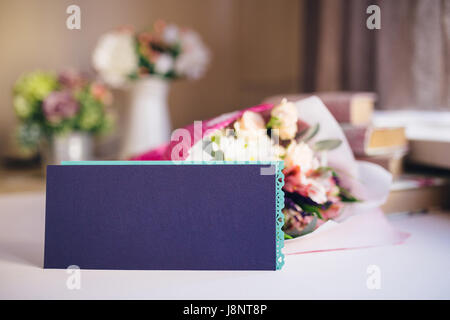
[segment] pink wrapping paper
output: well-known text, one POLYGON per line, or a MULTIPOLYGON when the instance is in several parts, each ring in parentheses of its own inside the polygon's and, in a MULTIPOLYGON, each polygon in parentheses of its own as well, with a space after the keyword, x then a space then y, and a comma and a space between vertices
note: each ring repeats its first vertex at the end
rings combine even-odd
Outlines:
MULTIPOLYGON (((372 247, 382 245, 402 243, 409 235, 393 228, 379 208, 387 199, 392 178, 389 172, 377 165, 362 161, 356 161, 345 136, 340 126, 319 98, 311 97, 295 102, 299 118, 310 125, 319 123, 320 130, 313 140, 334 139, 341 139, 343 142, 340 147, 328 152, 329 165, 337 171, 344 185, 349 188, 354 195, 364 201, 357 203, 349 204, 345 206, 341 215, 337 220, 327 222, 310 234, 295 239, 285 240, 285 246, 282 251, 286 254, 293 254, 372 247)), ((201 142, 202 138, 209 135, 216 130, 224 128, 241 117, 244 112, 248 110, 267 115, 272 108, 273 104, 264 104, 255 107, 222 115, 213 119, 203 121, 201 127, 192 124, 186 127, 191 137, 190 141, 181 143, 188 143, 187 150, 201 142)), ((176 137, 173 133, 171 142, 136 157, 131 160, 171 160, 172 148, 181 142, 176 137)), ((189 154, 180 154, 180 159, 186 159, 189 154)))
POLYGON ((288 240, 283 251, 285 255, 294 254, 299 254, 339 250, 343 250, 374 247, 378 246, 403 243, 409 236, 409 234, 396 230, 385 217, 384 213, 379 209, 375 208, 358 215, 347 218, 344 222, 338 223, 329 220, 314 232, 299 238, 288 240))

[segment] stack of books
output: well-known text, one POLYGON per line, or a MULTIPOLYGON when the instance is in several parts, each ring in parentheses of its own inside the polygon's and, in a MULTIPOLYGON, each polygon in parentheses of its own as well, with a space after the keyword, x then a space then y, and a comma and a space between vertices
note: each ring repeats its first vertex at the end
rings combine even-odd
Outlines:
POLYGON ((450 111, 399 110, 385 111, 376 111, 374 115, 374 122, 376 125, 393 126, 402 126, 406 128, 406 134, 409 144, 408 162, 435 168, 450 170, 450 111))
MULTIPOLYGON (((375 93, 369 92, 316 92, 318 93, 289 95, 285 96, 289 100, 294 101, 314 95, 320 98, 334 117, 340 124, 357 159, 372 162, 382 166, 389 171, 396 177, 403 173, 403 162, 408 150, 408 142, 405 133, 405 128, 401 126, 375 126, 373 123, 373 117, 375 104, 377 97, 375 93)), ((272 103, 279 101, 283 96, 274 96, 265 100, 265 102, 272 103)))
POLYGON ((448 196, 450 193, 450 187, 448 175, 444 174, 431 174, 427 173, 423 171, 415 171, 421 173, 410 173, 402 175, 393 181, 387 201, 382 207, 385 213, 421 212, 433 210, 445 209, 450 207, 450 199, 448 196))
MULTIPOLYGON (((376 94, 363 92, 354 93, 346 92, 329 92, 317 94, 340 124, 348 140, 356 159, 375 163, 390 171, 393 176, 393 182, 388 199, 382 208, 387 213, 410 212, 418 212, 449 207, 450 181, 445 173, 430 172, 426 169, 409 166, 405 171, 405 159, 407 159, 407 164, 412 162, 424 164, 441 164, 449 159, 443 155, 445 148, 435 148, 430 139, 424 141, 412 138, 406 123, 392 120, 392 113, 385 114, 384 121, 378 112, 374 113, 376 94)), ((434 125, 433 131, 437 131, 438 126, 434 125)), ((404 119, 406 114, 402 113, 404 119)))
POLYGON ((376 94, 368 92, 326 92, 317 94, 340 124, 357 159, 372 162, 382 166, 389 171, 396 177, 403 173, 403 162, 408 150, 408 143, 405 132, 405 128, 401 126, 375 126, 373 123, 373 115, 376 99, 376 94))
POLYGON ((409 144, 409 151, 407 157, 407 174, 401 176, 393 182, 388 200, 384 207, 385 212, 412 211, 422 211, 431 210, 435 208, 444 209, 450 209, 450 111, 399 110, 390 111, 376 111, 374 115, 374 123, 379 126, 403 126, 406 130, 406 134, 409 144))

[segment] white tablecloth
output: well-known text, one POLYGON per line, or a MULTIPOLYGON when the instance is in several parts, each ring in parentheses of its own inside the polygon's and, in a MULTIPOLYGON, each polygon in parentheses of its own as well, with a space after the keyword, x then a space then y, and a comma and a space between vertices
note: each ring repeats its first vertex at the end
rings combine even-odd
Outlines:
POLYGON ((81 270, 81 289, 69 290, 66 284, 69 274, 64 270, 43 270, 45 195, 40 193, 0 195, 0 299, 187 299, 392 299, 450 299, 450 213, 433 213, 422 215, 400 216, 390 219, 400 230, 410 232, 411 236, 405 244, 373 248, 287 256, 285 267, 278 272, 230 271, 108 271, 81 270), (369 289, 367 285, 368 274, 366 269, 371 265, 379 266, 381 289, 369 289))

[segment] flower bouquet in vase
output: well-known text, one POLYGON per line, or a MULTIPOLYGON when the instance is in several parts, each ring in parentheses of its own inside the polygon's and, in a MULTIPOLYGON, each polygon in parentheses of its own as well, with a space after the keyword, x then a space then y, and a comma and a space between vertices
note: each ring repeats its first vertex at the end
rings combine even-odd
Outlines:
POLYGON ((23 148, 40 150, 46 164, 57 164, 65 160, 91 160, 93 156, 93 150, 92 135, 106 132, 113 128, 114 120, 114 115, 108 107, 112 100, 112 95, 103 84, 96 82, 91 82, 74 70, 67 70, 57 75, 52 72, 37 71, 25 74, 18 79, 14 86, 13 93, 13 106, 16 114, 20 121, 18 132, 18 141, 23 148))
POLYGON ((317 96, 293 103, 284 99, 278 105, 266 104, 227 114, 174 131, 171 142, 133 158, 137 160, 247 161, 283 161, 285 206, 283 210, 285 242, 284 254, 355 248, 403 242, 407 235, 392 228, 385 218, 379 207, 387 198, 392 177, 386 170, 374 164, 355 160, 353 154, 339 125, 317 96))
POLYGON ((171 128, 168 111, 167 101, 170 81, 178 78, 197 79, 204 74, 210 57, 209 52, 196 32, 158 20, 149 31, 137 32, 130 28, 124 28, 104 34, 99 40, 93 54, 93 65, 103 80, 114 88, 128 88, 131 94, 129 111, 121 156, 125 158, 138 154, 157 146, 169 139, 171 128))

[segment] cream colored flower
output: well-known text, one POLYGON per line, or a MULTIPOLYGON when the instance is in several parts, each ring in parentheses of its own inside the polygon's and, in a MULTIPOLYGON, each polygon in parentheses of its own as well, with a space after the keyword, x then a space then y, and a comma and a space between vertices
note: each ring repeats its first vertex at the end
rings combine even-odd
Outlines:
POLYGON ((276 144, 273 144, 272 147, 273 156, 274 156, 276 160, 283 160, 286 155, 286 149, 280 145, 276 144))
POLYGON ((156 61, 154 66, 155 72, 163 75, 172 70, 174 65, 174 61, 173 57, 169 54, 165 53, 161 54, 160 54, 156 61))
POLYGON ((234 128, 237 134, 240 138, 249 139, 255 139, 262 135, 266 135, 266 131, 265 124, 263 117, 259 114, 251 111, 246 111, 239 120, 235 123, 234 128))
POLYGON ((313 179, 304 179, 305 181, 305 185, 307 186, 307 190, 308 196, 309 197, 315 202, 319 204, 323 204, 323 203, 327 202, 327 191, 325 187, 319 182, 313 179))
POLYGON ((274 107, 271 112, 272 120, 272 129, 278 129, 278 134, 282 140, 289 140, 294 138, 297 132, 297 122, 298 118, 297 111, 295 105, 291 102, 287 102, 287 100, 283 99, 280 104, 274 107))
POLYGON ((137 71, 138 67, 138 57, 136 53, 134 36, 129 32, 122 32, 112 32, 104 34, 99 40, 93 54, 92 59, 93 66, 97 70, 104 81, 108 84, 114 87, 120 87, 126 83, 130 75, 137 71))
POLYGON ((306 144, 302 142, 298 143, 297 144, 294 140, 288 147, 286 151, 286 155, 284 161, 287 168, 298 166, 300 167, 300 171, 305 175, 308 171, 317 169, 319 166, 319 161, 315 156, 313 150, 306 144))

